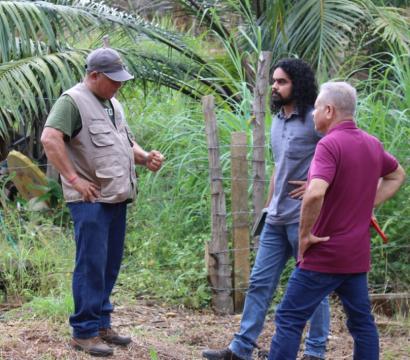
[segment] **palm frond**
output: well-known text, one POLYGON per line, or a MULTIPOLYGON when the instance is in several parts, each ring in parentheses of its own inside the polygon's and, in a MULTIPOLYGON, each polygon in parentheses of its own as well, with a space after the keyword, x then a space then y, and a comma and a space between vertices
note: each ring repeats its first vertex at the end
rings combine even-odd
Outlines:
POLYGON ((95 20, 87 14, 87 12, 72 8, 68 5, 62 5, 41 1, 0 1, 0 61, 5 62, 22 58, 34 55, 39 55, 49 52, 54 52, 60 47, 67 45, 67 39, 70 35, 73 38, 78 36, 79 31, 84 31, 85 35, 95 24, 95 20))
MULTIPOLYGON (((286 32, 288 39, 286 47, 289 53, 297 54, 308 61, 315 65, 317 69, 326 72, 331 68, 335 67, 343 61, 344 57, 344 51, 360 23, 365 20, 366 15, 360 1, 352 0, 309 0, 297 2, 290 13, 286 22, 286 32)), ((279 36, 279 41, 275 44, 282 46, 283 37, 279 36)))
POLYGON ((164 30, 159 25, 154 22, 150 22, 135 14, 129 14, 125 12, 117 10, 102 3, 98 3, 90 0, 79 0, 74 2, 72 6, 76 9, 81 10, 85 12, 101 23, 109 23, 128 28, 130 30, 134 31, 139 34, 143 34, 149 38, 165 45, 191 59, 201 64, 205 64, 207 62, 188 47, 182 35, 177 33, 164 30))
POLYGON ((379 35, 388 43, 396 44, 404 49, 408 54, 410 51, 410 12, 403 9, 391 7, 381 7, 371 6, 372 16, 374 20, 373 25, 373 35, 379 35))
POLYGON ((5 133, 7 128, 30 118, 39 119, 46 114, 54 99, 64 90, 80 79, 83 74, 84 57, 90 48, 97 47, 103 34, 109 32, 112 40, 111 45, 121 53, 137 80, 159 84, 178 90, 194 98, 213 92, 231 105, 236 103, 240 104, 242 95, 246 97, 246 88, 251 87, 258 55, 261 50, 272 50, 275 58, 285 55, 298 55, 315 65, 322 74, 337 67, 348 56, 349 46, 357 39, 356 35, 365 25, 377 36, 398 44, 409 51, 408 16, 403 9, 371 7, 371 0, 270 0, 178 0, 180 4, 199 20, 201 25, 195 30, 201 32, 201 37, 195 37, 160 25, 154 20, 147 20, 137 13, 128 13, 92 0, 22 1, 0 1, 0 96, 4 99, 0 111, 0 133, 5 133), (197 43, 209 39, 209 46, 201 48, 197 43), (79 40, 79 33, 86 35, 79 40))
POLYGON ((193 15, 200 20, 200 24, 206 26, 209 30, 214 32, 220 36, 225 37, 229 35, 229 31, 225 25, 220 15, 223 14, 226 7, 223 2, 213 1, 187 0, 179 0, 178 2, 189 14, 193 15))
POLYGON ((160 86, 164 86, 181 92, 195 99, 199 99, 203 94, 196 84, 197 78, 200 71, 200 67, 194 63, 187 62, 180 58, 173 58, 149 51, 138 49, 127 49, 126 53, 122 49, 117 49, 123 56, 127 64, 129 69, 133 74, 137 81, 154 83, 160 86))
POLYGON ((0 112, 0 132, 5 136, 7 127, 14 127, 18 124, 26 124, 35 119, 40 119, 47 114, 51 106, 59 95, 61 94, 62 88, 66 88, 73 84, 83 73, 84 51, 78 51, 68 50, 64 52, 28 57, 22 59, 1 64, 0 67, 0 97, 3 101, 0 112))
POLYGON ((278 36, 282 33, 283 37, 285 41, 287 40, 285 32, 285 21, 287 14, 287 10, 289 5, 287 0, 271 0, 269 6, 266 6, 266 10, 257 19, 257 25, 261 27, 262 31, 262 49, 266 51, 272 51, 275 43, 278 36))

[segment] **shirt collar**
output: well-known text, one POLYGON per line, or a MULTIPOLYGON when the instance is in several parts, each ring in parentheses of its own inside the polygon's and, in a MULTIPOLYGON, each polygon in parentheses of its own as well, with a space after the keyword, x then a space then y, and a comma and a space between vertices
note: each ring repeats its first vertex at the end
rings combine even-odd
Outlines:
POLYGON ((281 107, 279 112, 278 114, 278 118, 282 120, 287 120, 293 117, 294 116, 300 116, 299 111, 296 107, 291 114, 287 117, 286 116, 283 110, 283 107, 281 107))
POLYGON ((351 119, 347 119, 340 122, 336 125, 330 130, 329 130, 327 134, 329 134, 333 132, 334 131, 350 129, 357 129, 356 123, 351 119))

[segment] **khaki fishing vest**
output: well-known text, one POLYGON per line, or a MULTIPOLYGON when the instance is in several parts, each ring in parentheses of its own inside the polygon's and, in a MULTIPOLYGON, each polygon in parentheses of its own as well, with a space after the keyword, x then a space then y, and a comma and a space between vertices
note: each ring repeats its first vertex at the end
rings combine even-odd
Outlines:
MULTIPOLYGON (((84 84, 80 83, 63 93, 69 95, 75 102, 81 115, 82 125, 80 132, 66 144, 68 154, 79 177, 83 178, 100 186, 101 196, 95 201, 107 203, 116 203, 135 199, 136 191, 136 177, 134 163, 134 156, 132 148, 132 136, 125 119, 122 107, 115 98, 110 99, 114 109, 115 126, 99 101, 95 96, 84 84)), ((82 197, 65 178, 61 177, 62 181, 64 197, 67 202, 83 201, 82 197)))

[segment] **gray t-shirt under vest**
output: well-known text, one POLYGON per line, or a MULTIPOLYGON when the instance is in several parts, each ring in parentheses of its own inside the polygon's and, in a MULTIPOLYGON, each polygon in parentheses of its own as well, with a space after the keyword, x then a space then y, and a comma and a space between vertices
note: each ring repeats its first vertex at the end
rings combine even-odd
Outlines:
POLYGON ((268 208, 267 223, 274 225, 290 224, 299 222, 300 212, 301 200, 297 199, 292 199, 288 193, 296 187, 288 183, 289 180, 306 180, 308 171, 315 149, 317 143, 320 139, 321 135, 315 131, 311 108, 306 113, 305 119, 302 119, 298 112, 294 112, 287 119, 281 110, 273 119, 271 130, 271 144, 275 169, 274 186, 274 193, 268 208))

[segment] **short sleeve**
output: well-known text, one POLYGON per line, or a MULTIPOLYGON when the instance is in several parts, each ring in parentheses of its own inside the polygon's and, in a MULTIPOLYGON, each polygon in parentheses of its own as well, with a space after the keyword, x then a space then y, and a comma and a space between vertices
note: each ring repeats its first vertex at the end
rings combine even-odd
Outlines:
POLYGON ((44 127, 51 127, 61 131, 68 137, 70 138, 81 128, 82 124, 80 114, 78 109, 71 97, 67 95, 63 95, 56 101, 50 112, 44 127))
POLYGON ((332 153, 327 145, 323 141, 319 141, 319 142, 316 148, 314 156, 312 160, 309 172, 309 180, 316 178, 317 179, 321 179, 325 181, 329 184, 332 184, 336 171, 336 162, 335 157, 332 153))
POLYGON ((398 161, 395 159, 396 158, 386 151, 384 151, 383 154, 382 166, 382 170, 381 177, 382 177, 396 170, 398 166, 398 161))

